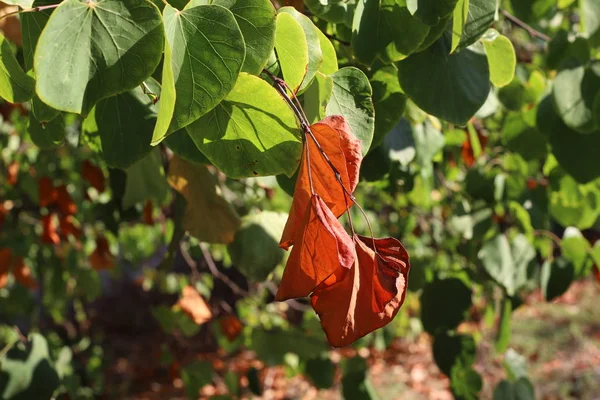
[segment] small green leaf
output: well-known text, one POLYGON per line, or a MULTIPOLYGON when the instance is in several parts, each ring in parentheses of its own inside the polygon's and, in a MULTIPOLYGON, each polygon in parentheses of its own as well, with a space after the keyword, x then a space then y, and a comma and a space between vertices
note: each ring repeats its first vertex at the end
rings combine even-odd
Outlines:
POLYGON ((466 24, 469 14, 469 0, 459 0, 454 10, 453 15, 452 37, 451 52, 455 51, 460 43, 464 28, 466 24))
POLYGON ((577 183, 571 176, 566 174, 560 168, 556 168, 549 173, 549 210, 551 215, 563 226, 573 226, 580 229, 586 229, 592 227, 600 214, 600 192, 598 187, 593 183, 582 185, 577 183))
POLYGON ((145 0, 106 0, 99 2, 83 2, 76 0, 66 0, 53 12, 37 43, 34 59, 34 68, 36 75, 36 91, 43 102, 56 109, 86 115, 97 102, 103 98, 130 90, 139 85, 153 73, 161 59, 164 40, 164 34, 161 15, 155 5, 145 0))
POLYGON ((513 309, 512 302, 511 298, 505 297, 502 304, 502 310, 496 338, 495 348, 498 353, 502 353, 505 352, 510 342, 511 336, 511 318, 513 309))
POLYGON ((482 40, 488 60, 490 71, 490 79, 493 84, 498 87, 502 87, 507 85, 514 79, 516 64, 516 56, 514 48, 510 40, 505 36, 500 34, 494 29, 490 29, 482 38, 482 40))
POLYGON ((434 335, 440 332, 456 328, 463 320, 472 303, 471 298, 471 290, 460 280, 456 278, 449 278, 451 279, 437 280, 427 284, 423 290, 421 297, 421 319, 424 329, 429 333, 434 335))
POLYGON ((291 15, 287 13, 278 13, 276 24, 275 48, 284 79, 289 87, 294 91, 298 90, 302 84, 307 73, 309 62, 309 46, 303 29, 299 22, 291 15))
POLYGON ((187 127, 187 131, 197 146, 213 164, 231 178, 274 175, 284 173, 291 176, 298 166, 302 149, 300 134, 295 115, 276 90, 265 81, 253 75, 241 73, 234 88, 225 99, 213 110, 187 127))
POLYGON ((457 53, 449 55, 451 45, 449 35, 445 35, 425 51, 417 53, 398 63, 400 85, 404 91, 420 108, 429 113, 453 123, 463 125, 478 111, 485 102, 490 90, 488 61, 481 48, 469 48, 457 53))
POLYGON ((279 9, 277 13, 286 13, 292 16, 301 26, 304 32, 308 50, 308 63, 306 72, 299 89, 298 92, 301 92, 309 86, 313 80, 317 72, 321 67, 323 63, 323 53, 321 47, 321 39, 319 35, 319 30, 309 18, 299 12, 293 7, 287 6, 279 9))
POLYGON ((123 209, 127 209, 138 203, 148 200, 155 200, 159 205, 165 201, 169 192, 169 187, 165 178, 159 149, 155 148, 152 152, 134 164, 126 170, 127 174, 125 190, 122 201, 122 205, 123 209))
POLYGON ((335 48, 330 40, 325 35, 320 29, 317 29, 318 34, 320 42, 321 49, 323 54, 323 62, 318 71, 326 75, 330 75, 334 73, 338 70, 338 63, 337 54, 335 48))
POLYGON ((169 6, 164 7, 166 42, 165 60, 163 64, 163 89, 162 98, 159 103, 169 102, 171 104, 159 104, 158 120, 152 138, 152 144, 158 143, 167 135, 190 124, 214 108, 233 88, 243 64, 245 53, 244 39, 232 12, 221 6, 215 5, 196 5, 192 1, 181 11, 169 6))
POLYGON ((468 7, 468 16, 460 40, 459 48, 461 49, 469 46, 476 42, 488 29, 493 24, 497 14, 497 10, 499 2, 496 0, 470 0, 468 7))
POLYGON ((560 296, 566 292, 574 279, 574 272, 575 274, 573 263, 561 257, 552 261, 547 261, 542 265, 541 276, 541 288, 546 300, 550 301, 560 296))
POLYGON ((354 136, 361 140, 363 156, 367 153, 372 143, 374 131, 374 108, 372 100, 372 89, 368 79, 362 71, 353 67, 346 67, 339 70, 332 75, 334 86, 331 100, 327 106, 326 111, 327 115, 340 115, 344 117, 348 123, 354 136))
POLYGON ((373 102, 376 116, 375 121, 375 127, 373 141, 371 148, 379 146, 390 131, 397 125, 405 111, 407 99, 400 86, 397 69, 393 64, 379 69, 374 73, 370 79, 370 83, 373 91, 373 102))
POLYGON ((32 98, 34 94, 34 87, 35 83, 34 79, 23 71, 16 58, 10 44, 3 35, 0 34, 0 97, 12 103, 22 103, 32 98))
POLYGON ((591 250, 591 245, 578 229, 573 227, 566 227, 561 243, 561 249, 562 255, 573 263, 575 272, 575 277, 580 278, 585 277, 591 269, 593 262, 590 256, 591 250))
POLYGON ((303 95, 303 108, 308 120, 311 124, 322 120, 326 115, 326 108, 331 98, 333 91, 333 79, 329 76, 327 76, 320 72, 315 75, 315 78, 310 86, 306 90, 303 95))

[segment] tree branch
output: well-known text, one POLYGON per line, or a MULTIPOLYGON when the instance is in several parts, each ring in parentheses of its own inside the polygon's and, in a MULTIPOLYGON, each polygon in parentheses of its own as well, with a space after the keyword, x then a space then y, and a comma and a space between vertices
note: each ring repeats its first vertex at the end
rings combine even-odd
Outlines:
POLYGON ((540 32, 518 18, 511 14, 507 11, 503 9, 499 10, 502 14, 502 15, 514 24, 519 27, 527 31, 532 38, 538 38, 547 42, 551 42, 551 38, 543 33, 540 32))

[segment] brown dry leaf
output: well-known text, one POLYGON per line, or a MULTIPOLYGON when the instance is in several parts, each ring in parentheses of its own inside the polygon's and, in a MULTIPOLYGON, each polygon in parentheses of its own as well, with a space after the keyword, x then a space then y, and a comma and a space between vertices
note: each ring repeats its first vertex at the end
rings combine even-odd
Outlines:
POLYGON ((20 170, 20 165, 17 161, 13 161, 12 163, 8 165, 7 170, 7 182, 12 186, 13 186, 17 183, 19 170, 20 170))
POLYGON ((36 289, 38 286, 37 281, 33 278, 31 274, 31 270, 25 265, 23 257, 17 257, 12 271, 16 281, 20 283, 23 286, 29 289, 36 289))
POLYGON ((56 188, 54 188, 52 181, 47 177, 45 176, 40 179, 38 186, 39 192, 39 203, 40 207, 46 207, 56 202, 58 194, 56 188))
POLYGON ((198 325, 202 324, 208 321, 212 318, 212 314, 206 303, 198 291, 192 286, 189 285, 184 287, 182 292, 182 296, 176 304, 188 317, 198 325))
POLYGON ((346 346, 369 333, 386 325, 393 319, 404 301, 410 264, 408 254, 400 242, 393 238, 373 239, 357 235, 354 240, 357 257, 355 264, 346 274, 340 269, 314 291, 311 297, 311 302, 320 319, 329 342, 336 347, 346 346))
POLYGON ((222 333, 227 337, 230 342, 234 341, 239 335, 243 328, 241 321, 234 315, 228 315, 218 320, 222 333))
POLYGON ((73 200, 72 200, 71 196, 68 191, 66 185, 61 185, 57 187, 57 204, 60 211, 65 215, 74 215, 77 211, 77 206, 73 200))
POLYGON ((0 202, 0 228, 2 228, 3 224, 4 224, 5 218, 8 213, 8 210, 4 202, 0 202))
MULTIPOLYGON (((307 136, 299 173, 295 187, 293 201, 289 217, 280 242, 280 247, 287 249, 293 244, 297 229, 301 227, 305 212, 309 205, 311 196, 310 175, 312 179, 314 192, 320 195, 325 203, 332 211, 336 218, 342 215, 352 204, 340 184, 337 180, 335 174, 312 139, 307 136), (306 146, 308 146, 309 157, 307 157, 306 146)), ((312 125, 311 129, 321 148, 338 171, 345 187, 351 194, 358 183, 358 174, 362 159, 361 148, 361 142, 353 136, 348 125, 342 116, 330 116, 312 125)))
POLYGON ((82 164, 82 177, 89 182, 92 187, 93 187, 100 193, 104 192, 105 188, 105 178, 103 173, 101 169, 97 166, 93 164, 88 160, 84 160, 82 164))
POLYGON ((189 162, 175 155, 170 163, 168 173, 168 183, 185 198, 187 204, 183 221, 183 228, 200 241, 211 243, 229 243, 233 241, 234 235, 241 223, 240 218, 230 204, 222 195, 215 176, 211 173, 206 165, 189 162))
POLYGON ((115 264, 115 258, 110 252, 109 245, 107 240, 104 236, 100 236, 96 238, 96 249, 90 254, 89 259, 90 264, 94 270, 103 270, 110 269, 114 268, 115 264))
POLYGON ((8 278, 8 274, 10 270, 12 264, 13 254, 12 250, 9 248, 2 248, 0 251, 0 288, 2 288, 6 285, 8 278))
POLYGON ((54 214, 49 214, 41 217, 42 227, 42 242, 49 244, 55 244, 55 245, 60 243, 60 238, 56 231, 56 226, 54 216, 54 214))
POLYGON ((301 223, 302 229, 296 230, 295 244, 288 259, 276 298, 277 302, 291 298, 306 297, 320 284, 339 268, 350 269, 355 262, 356 256, 351 238, 318 194, 311 197, 309 206, 305 212, 301 223))
POLYGON ((74 224, 75 219, 70 215, 66 215, 59 218, 59 224, 61 232, 64 237, 71 235, 77 239, 80 239, 82 232, 81 228, 80 228, 74 224))
POLYGON ((143 209, 143 218, 144 224, 148 225, 152 225, 154 224, 153 213, 153 205, 151 200, 147 200, 143 209))

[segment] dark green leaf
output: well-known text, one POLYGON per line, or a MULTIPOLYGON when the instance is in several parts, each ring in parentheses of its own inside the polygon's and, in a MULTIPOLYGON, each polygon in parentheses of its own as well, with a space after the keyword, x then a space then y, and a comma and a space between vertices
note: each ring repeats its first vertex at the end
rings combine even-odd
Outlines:
POLYGON ((55 118, 49 122, 44 124, 39 121, 31 114, 29 118, 29 123, 28 132, 33 142, 38 146, 42 148, 48 148, 61 145, 65 139, 66 129, 64 115, 60 115, 59 117, 55 118))
POLYGON ((334 384, 335 373, 336 367, 329 358, 330 357, 322 357, 309 359, 306 363, 305 369, 305 373, 310 380, 317 389, 329 389, 334 384))
POLYGON ((449 278, 451 279, 437 280, 427 284, 423 290, 421 297, 421 319, 424 329, 429 333, 435 335, 436 333, 456 328, 464 319, 466 313, 471 306, 471 290, 460 280, 456 278, 449 278))
POLYGON ((0 97, 12 103, 19 103, 24 102, 32 98, 34 94, 34 88, 35 82, 33 78, 24 72, 16 59, 10 44, 3 35, 0 34, 0 97))
POLYGON ((159 149, 155 148, 153 151, 127 169, 127 174, 125 190, 122 202, 123 209, 127 209, 136 204, 148 200, 153 200, 160 204, 166 200, 169 191, 169 187, 165 178, 159 149))
POLYGON ((199 390, 205 385, 210 384, 213 378, 213 368, 210 361, 194 361, 183 367, 181 371, 181 376, 188 398, 193 399, 197 398, 199 390))
POLYGON ((464 365, 471 365, 475 362, 476 349, 476 345, 472 336, 459 334, 452 335, 447 332, 441 332, 436 335, 432 346, 433 358, 441 371, 450 377, 452 368, 460 359, 464 365))
POLYGON ((377 400, 378 398, 368 376, 367 371, 368 368, 366 362, 363 358, 357 356, 353 358, 346 360, 343 366, 342 389, 342 394, 345 400, 377 400))
POLYGON ((509 112, 506 117, 502 131, 502 140, 505 146, 509 149, 520 154, 526 161, 537 159, 545 159, 548 153, 546 136, 540 133, 536 126, 536 110, 535 109, 522 113, 516 112, 509 112))
POLYGON ((406 98, 399 84, 397 68, 393 65, 389 65, 377 70, 370 79, 373 92, 373 102, 376 116, 374 135, 371 148, 377 147, 381 144, 388 133, 397 125, 405 111, 406 103, 406 98))
POLYGON ((498 5, 496 0, 469 0, 468 9, 468 16, 461 37, 459 47, 464 48, 469 46, 477 41, 493 23, 495 19, 498 5))
POLYGON ((166 138, 164 142, 168 148, 172 150, 173 152, 187 161, 205 164, 210 164, 210 162, 202 152, 198 148, 188 133, 186 129, 182 129, 173 133, 166 138))
POLYGON ((438 0, 434 1, 430 0, 406 0, 406 3, 411 13, 425 23, 431 26, 437 24, 442 19, 452 14, 458 1, 459 0, 438 0))
POLYGON ((551 261, 547 261, 542 265, 541 278, 541 284, 542 292, 546 300, 550 301, 560 296, 566 292, 574 279, 574 267, 572 262, 561 257, 551 261))
POLYGON ((513 307, 511 298, 505 297, 502 303, 502 309, 498 329, 497 331, 495 348, 498 353, 502 353, 505 352, 510 342, 511 336, 511 319, 513 307))

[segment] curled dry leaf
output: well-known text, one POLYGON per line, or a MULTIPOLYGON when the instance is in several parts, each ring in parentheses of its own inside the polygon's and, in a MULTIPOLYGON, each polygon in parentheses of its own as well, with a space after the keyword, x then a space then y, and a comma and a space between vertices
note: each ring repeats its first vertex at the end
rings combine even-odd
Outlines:
POLYGON ((230 342, 234 341, 239 335, 243 328, 241 321, 234 315, 228 315, 218 320, 220 327, 222 333, 227 337, 230 342))
POLYGON ((328 340, 333 346, 340 347, 346 346, 371 332, 384 326, 394 318, 404 301, 410 265, 408 254, 400 242, 394 238, 374 239, 357 235, 354 239, 357 258, 351 269, 340 268, 317 288, 311 296, 311 302, 320 319, 328 340))
POLYGON ((198 291, 192 286, 189 285, 184 287, 182 292, 182 296, 179 300, 176 305, 195 323, 199 325, 208 321, 212 318, 212 314, 206 303, 198 291))
POLYGON ((36 280, 32 276, 31 271, 28 266, 25 265, 23 257, 18 256, 16 260, 12 270, 15 280, 23 286, 31 290, 36 289, 38 285, 36 280))
POLYGON ((3 288, 6 284, 8 280, 8 274, 10 270, 12 264, 13 256, 13 251, 9 248, 2 248, 0 251, 0 288, 3 288))
POLYGON ((101 169, 97 166, 93 164, 88 160, 84 160, 82 164, 82 177, 89 182, 92 187, 93 187, 100 193, 104 192, 105 188, 105 178, 103 173, 101 169))
POLYGON ((351 238, 341 225, 335 216, 319 195, 315 194, 310 198, 310 202, 304 213, 303 219, 295 233, 294 244, 286 265, 279 289, 276 295, 276 300, 281 301, 293 298, 308 296, 313 290, 339 268, 350 269, 355 261, 356 256, 351 238))
POLYGON ((41 217, 42 227, 42 242, 49 244, 53 244, 55 245, 60 243, 60 238, 56 231, 56 225, 54 217, 54 214, 49 214, 41 217))
POLYGON ((210 171, 206 165, 189 162, 175 155, 170 163, 168 173, 168 183, 185 198, 187 204, 182 224, 184 229, 200 241, 211 243, 232 243, 235 233, 241 224, 239 217, 233 208, 223 196, 217 182, 216 178, 210 171))
POLYGON ((77 206, 73 200, 72 200, 71 196, 68 191, 66 185, 61 185, 57 187, 57 204, 60 211, 65 215, 74 215, 77 211, 77 206))
POLYGON ((40 179, 38 186, 39 194, 39 203, 40 207, 46 207, 56 202, 57 201, 58 193, 52 182, 48 177, 45 176, 40 179))
POLYGON ((94 270, 101 270, 112 269, 115 265, 115 258, 110 252, 109 245, 107 240, 104 236, 100 236, 96 238, 96 247, 94 251, 90 254, 89 259, 90 264, 94 270))
MULTIPOLYGON (((304 215, 311 201, 311 192, 310 177, 312 177, 314 193, 318 193, 337 219, 353 204, 338 181, 330 166, 313 140, 307 135, 306 141, 299 172, 295 187, 292 205, 289 217, 280 242, 282 248, 287 249, 294 244, 297 229, 301 229, 304 215), (306 148, 308 147, 308 158, 306 148)), ((322 150, 327 156, 340 175, 341 180, 348 192, 352 193, 358 183, 358 175, 362 159, 361 142, 353 136, 348 125, 342 116, 330 116, 312 125, 311 129, 322 150)))
POLYGON ((74 224, 75 219, 70 215, 66 215, 59 218, 59 224, 62 235, 66 237, 70 235, 77 239, 80 239, 82 232, 80 228, 74 224))

